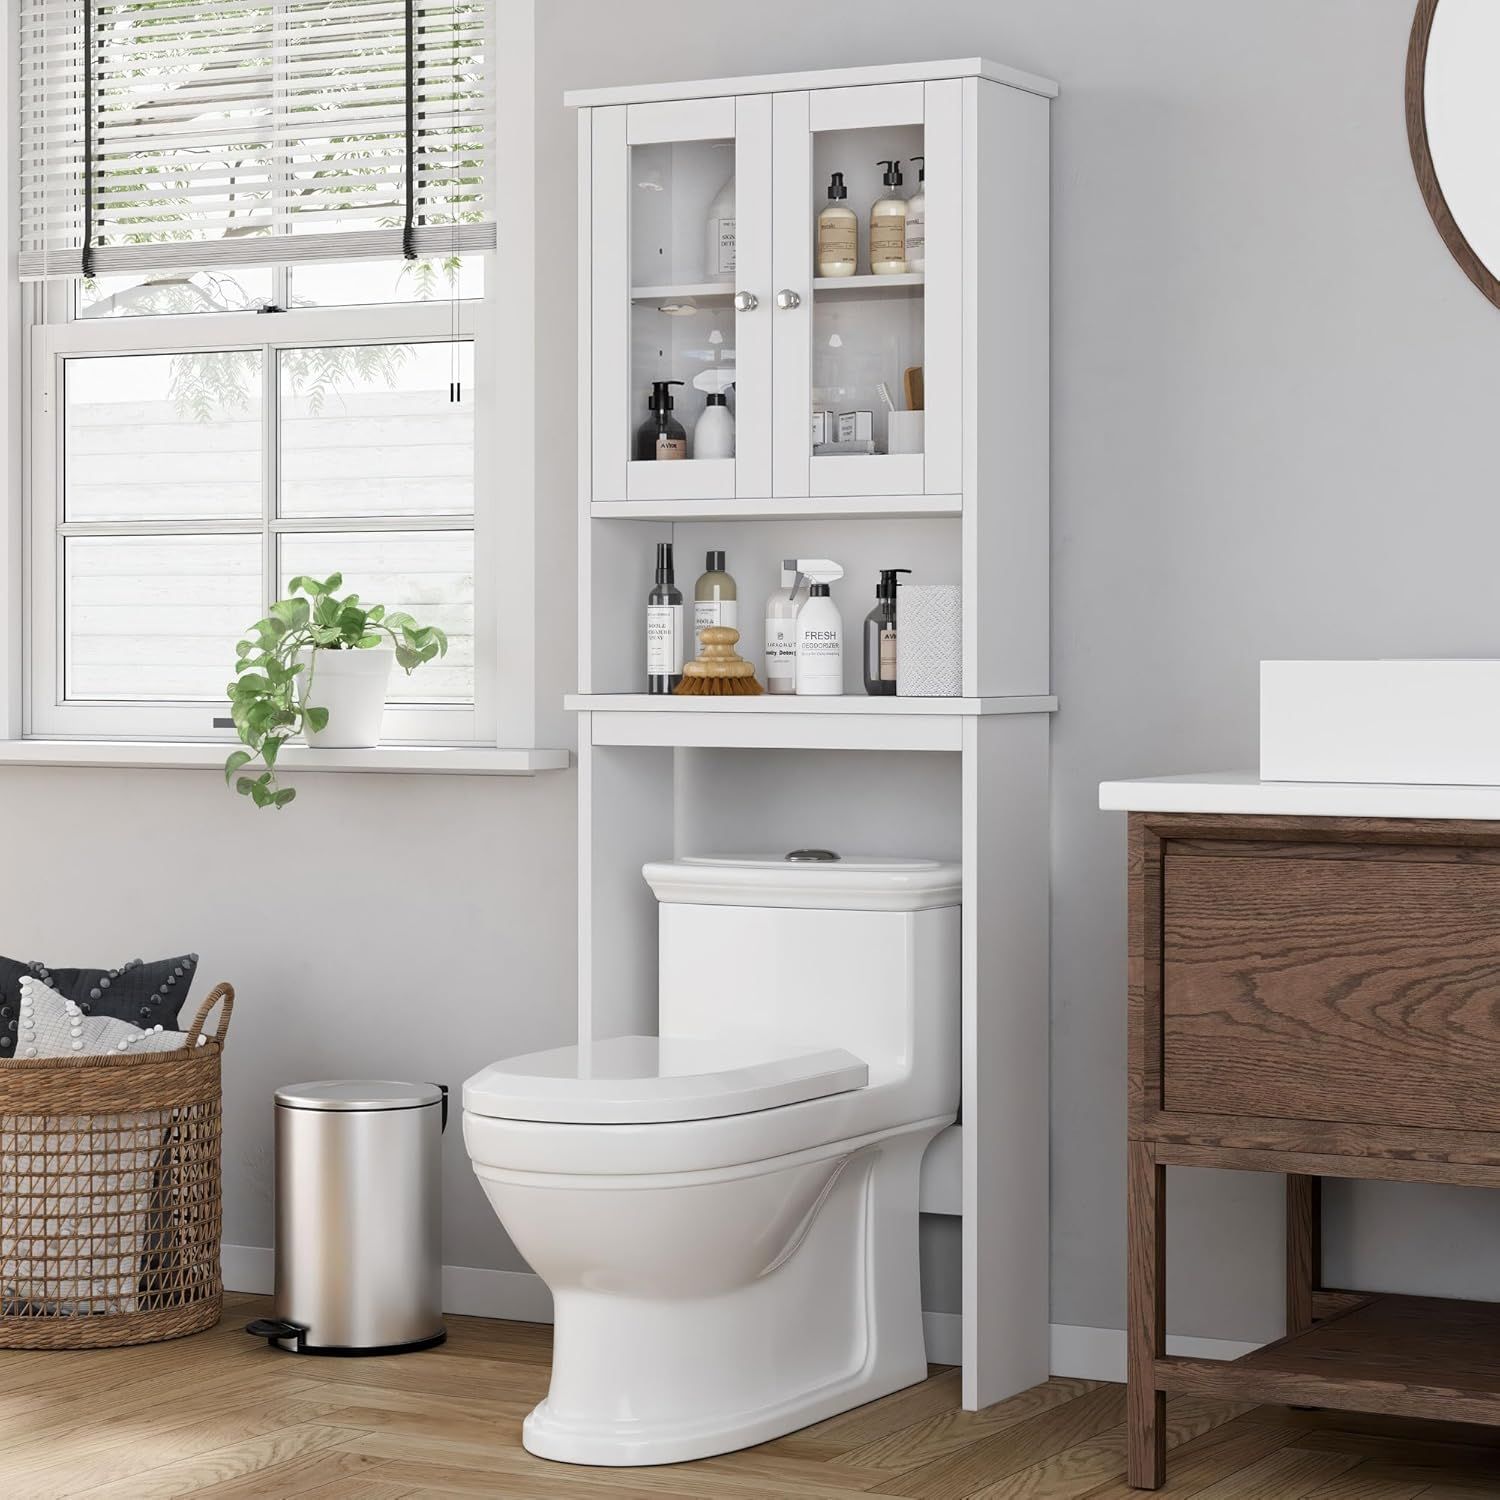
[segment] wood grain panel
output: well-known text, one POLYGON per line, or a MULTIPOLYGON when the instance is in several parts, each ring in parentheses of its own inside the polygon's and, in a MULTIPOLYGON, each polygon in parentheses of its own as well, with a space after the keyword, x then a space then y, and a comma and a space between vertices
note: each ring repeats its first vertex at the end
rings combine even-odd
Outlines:
POLYGON ((1500 1128, 1500 866, 1456 857, 1389 859, 1377 844, 1362 858, 1322 858, 1289 849, 1273 859, 1196 851, 1179 855, 1168 842, 1163 861, 1163 1096, 1166 1109, 1212 1114, 1251 1114, 1344 1123, 1480 1130, 1500 1128))

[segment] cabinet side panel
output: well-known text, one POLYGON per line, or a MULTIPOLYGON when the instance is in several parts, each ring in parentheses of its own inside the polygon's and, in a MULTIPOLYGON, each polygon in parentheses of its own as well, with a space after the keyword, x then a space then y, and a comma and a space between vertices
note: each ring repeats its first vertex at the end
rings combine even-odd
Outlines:
POLYGON ((1031 714, 965 719, 962 772, 963 866, 962 963, 963 1277, 963 1406, 971 1411, 991 1404, 1047 1379, 1049 1371, 1049 717, 1031 714))
POLYGON ((592 277, 592 109, 579 110, 577 150, 578 194, 577 202, 578 234, 578 344, 576 377, 578 392, 578 607, 578 691, 592 692, 590 604, 592 584, 591 553, 589 533, 589 505, 593 497, 592 277))
POLYGON ((625 107, 594 109, 591 160, 592 237, 586 260, 591 282, 591 358, 586 377, 591 387, 592 498, 603 501, 626 500, 629 445, 630 346, 628 150, 625 107))
POLYGON ((1050 242, 1049 105, 1047 99, 979 79, 967 79, 964 88, 964 520, 964 692, 973 696, 1046 693, 1049 684, 1050 242))
POLYGON ((955 493, 963 488, 963 268, 964 183, 963 178, 963 83, 958 79, 926 84, 925 126, 926 256, 924 367, 925 403, 925 493, 955 493))

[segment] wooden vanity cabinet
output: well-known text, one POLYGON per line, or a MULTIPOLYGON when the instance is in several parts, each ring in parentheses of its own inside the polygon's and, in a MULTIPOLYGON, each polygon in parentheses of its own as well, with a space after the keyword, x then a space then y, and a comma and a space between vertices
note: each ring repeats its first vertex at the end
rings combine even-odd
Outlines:
POLYGON ((1156 1489, 1165 1477, 1165 1395, 1179 1392, 1500 1425, 1500 1305, 1330 1290, 1321 1285, 1319 1182, 1325 1176, 1500 1186, 1500 822, 1136 813, 1129 820, 1129 1479, 1134 1486, 1156 1489), (1280 1172, 1287 1180, 1287 1337, 1234 1362, 1169 1357, 1165 1348, 1165 1169, 1168 1165, 1280 1172))

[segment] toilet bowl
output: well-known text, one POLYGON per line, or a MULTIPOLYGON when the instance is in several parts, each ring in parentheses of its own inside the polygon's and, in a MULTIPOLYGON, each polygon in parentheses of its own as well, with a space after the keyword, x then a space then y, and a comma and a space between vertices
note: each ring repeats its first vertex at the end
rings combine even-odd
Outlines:
POLYGON ((464 1135, 475 1172, 513 1243, 554 1294, 555 1337, 550 1391, 523 1424, 524 1446, 541 1457, 597 1465, 655 1464, 699 1458, 764 1441, 919 1381, 926 1375, 916 1250, 921 1157, 935 1134, 954 1121, 958 1100, 959 870, 935 861, 853 859, 808 866, 766 858, 649 864, 644 873, 659 899, 660 1035, 605 1038, 492 1064, 464 1085, 464 1135))

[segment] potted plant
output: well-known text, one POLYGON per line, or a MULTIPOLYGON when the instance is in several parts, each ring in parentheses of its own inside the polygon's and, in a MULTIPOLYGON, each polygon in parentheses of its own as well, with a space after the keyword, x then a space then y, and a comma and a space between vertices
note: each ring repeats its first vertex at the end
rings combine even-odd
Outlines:
POLYGON ((225 778, 259 807, 283 807, 295 797, 295 789, 278 787, 275 770, 281 746, 300 730, 313 748, 369 748, 378 744, 392 662, 399 663, 408 674, 424 663, 447 653, 447 637, 437 626, 419 626, 409 614, 362 603, 356 593, 337 598, 343 575, 336 573, 321 581, 302 574, 290 581, 288 598, 277 601, 236 646, 236 678, 227 686, 234 726, 248 750, 236 750, 225 761, 225 778), (259 757, 265 768, 259 775, 237 774, 259 757))

